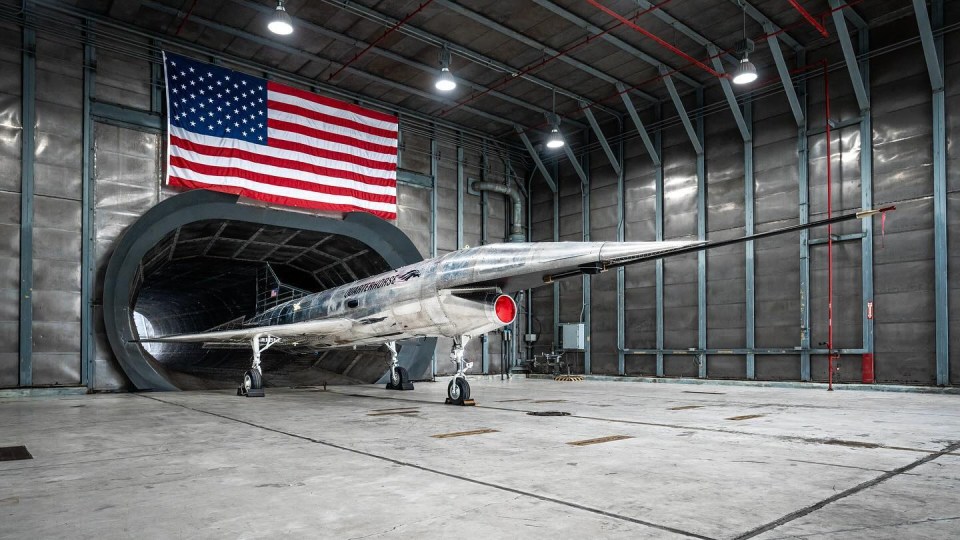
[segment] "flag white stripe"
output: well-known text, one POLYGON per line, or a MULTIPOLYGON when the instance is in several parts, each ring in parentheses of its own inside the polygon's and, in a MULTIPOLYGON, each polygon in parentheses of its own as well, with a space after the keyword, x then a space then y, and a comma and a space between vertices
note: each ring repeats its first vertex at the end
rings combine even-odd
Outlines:
POLYGON ((392 214, 397 210, 396 204, 370 201, 354 197, 309 191, 292 188, 261 183, 231 176, 212 176, 198 173, 188 169, 172 166, 169 171, 169 176, 181 178, 190 181, 204 184, 237 187, 272 195, 317 202, 333 204, 350 205, 366 209, 386 212, 392 214))
POLYGON ((207 155, 189 151, 178 147, 174 155, 201 165, 230 168, 237 168, 255 173, 346 189, 353 189, 379 195, 396 196, 396 186, 385 186, 369 184, 359 181, 328 176, 282 167, 274 166, 233 157, 227 158, 207 155))
POLYGON ((395 131, 398 131, 398 123, 379 120, 342 109, 332 107, 304 99, 296 96, 268 90, 268 100, 272 100, 297 106, 313 111, 349 120, 374 127, 395 131))
MULTIPOLYGON (((218 148, 231 147, 244 151, 275 158, 295 160, 313 165, 347 171, 375 178, 394 180, 396 176, 396 170, 383 170, 360 166, 352 163, 342 161, 323 158, 300 152, 275 148, 271 148, 267 146, 234 139, 217 137, 197 134, 175 126, 170 126, 169 133, 174 136, 192 141, 199 144, 218 148)), ((295 141, 317 147, 308 137, 295 141)), ((171 142, 170 153, 174 155, 182 150, 171 142)), ((393 155, 392 160, 386 163, 394 164, 397 156, 393 155)), ((286 132, 285 136, 292 135, 286 132)))
MULTIPOLYGON (((310 128, 328 132, 370 142, 376 144, 396 148, 397 144, 397 139, 377 136, 365 132, 312 119, 300 115, 272 109, 268 111, 269 118, 272 118, 301 125, 310 128)), ((360 148, 351 146, 353 148, 360 148)))
POLYGON ((392 165, 396 163, 396 153, 389 153, 391 154, 366 150, 350 145, 332 142, 312 137, 298 133, 274 128, 268 128, 268 137, 271 139, 278 139, 303 144, 320 149, 353 155, 357 157, 386 164, 392 165))

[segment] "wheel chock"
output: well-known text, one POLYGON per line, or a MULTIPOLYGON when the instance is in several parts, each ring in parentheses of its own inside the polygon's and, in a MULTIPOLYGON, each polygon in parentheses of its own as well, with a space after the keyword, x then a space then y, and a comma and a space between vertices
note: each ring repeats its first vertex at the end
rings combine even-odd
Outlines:
POLYGON ((242 384, 237 390, 237 396, 250 397, 265 397, 265 393, 263 389, 252 389, 246 390, 242 384))
MULTIPOLYGON (((463 401, 463 403, 459 404, 460 405, 463 406, 475 406, 476 404, 475 400, 471 399, 468 399, 463 401)), ((453 401, 453 400, 449 398, 449 397, 445 399, 445 404, 449 405, 459 405, 458 404, 453 401)))

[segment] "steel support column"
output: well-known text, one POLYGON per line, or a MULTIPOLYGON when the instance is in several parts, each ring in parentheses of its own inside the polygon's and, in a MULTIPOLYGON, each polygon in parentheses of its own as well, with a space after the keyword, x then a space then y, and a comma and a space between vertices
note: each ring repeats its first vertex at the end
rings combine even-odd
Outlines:
MULTIPOLYGON (((703 149, 700 139, 697 134, 696 130, 692 124, 676 88, 671 76, 662 71, 664 84, 666 85, 672 101, 678 113, 680 119, 697 154, 703 154, 703 149)), ((702 92, 701 88, 698 92, 702 92)))
MULTIPOLYGON (((625 88, 622 84, 618 84, 617 89, 628 112, 649 155, 653 161, 655 166, 659 166, 660 162, 660 157, 643 124, 633 103, 631 98, 625 93, 625 88)), ((621 154, 621 161, 624 159, 621 154)))
POLYGON ((543 176, 551 190, 555 193, 557 192, 557 186, 553 177, 547 170, 523 129, 520 125, 515 125, 515 129, 524 145, 528 151, 536 166, 543 176))
MULTIPOLYGON (((873 170, 872 165, 873 151, 869 61, 865 55, 869 49, 869 29, 865 27, 859 29, 858 36, 859 53, 863 56, 857 67, 864 85, 867 108, 860 111, 860 164, 861 190, 861 209, 873 208, 873 170)), ((874 353, 874 319, 868 316, 868 305, 874 303, 874 264, 873 241, 873 219, 862 219, 861 224, 862 236, 861 247, 862 300, 861 310, 862 328, 862 348, 870 354, 874 353)), ((842 11, 851 11, 849 8, 842 11)))
MULTIPOLYGON (((664 265, 662 259, 657 259, 655 272, 656 286, 656 346, 657 350, 656 361, 656 375, 660 377, 664 376, 664 357, 663 353, 664 343, 664 265)), ((655 152, 661 159, 656 167, 655 176, 655 189, 656 193, 655 206, 655 227, 656 241, 664 241, 664 173, 662 159, 662 130, 658 123, 658 127, 655 133, 655 152)), ((658 104, 656 108, 658 122, 662 117, 662 109, 658 104)))
POLYGON ((464 204, 464 153, 462 135, 458 138, 457 155, 457 174, 456 197, 456 217, 457 221, 456 232, 456 244, 458 250, 464 248, 463 241, 464 230, 463 226, 464 204))
POLYGON ((604 152, 616 173, 620 174, 621 165, 617 160, 593 113, 586 102, 580 102, 580 105, 604 152))
MULTIPOLYGON (((592 276, 585 273, 582 277, 582 321, 584 325, 584 374, 592 374, 591 343, 592 334, 591 327, 592 314, 591 295, 592 276)), ((590 241, 590 186, 589 177, 581 183, 582 225, 582 239, 585 243, 590 241)), ((585 153, 583 157, 585 170, 590 171, 589 153, 585 153)), ((596 123, 590 116, 591 124, 596 123)), ((598 132, 598 137, 602 137, 602 133, 598 132)))
MULTIPOLYGON (((706 241, 706 179, 704 145, 704 124, 703 111, 704 101, 702 89, 696 89, 697 104, 696 123, 696 136, 700 151, 697 155, 696 161, 697 173, 697 237, 699 241, 706 241)), ((703 351, 707 346, 706 280, 706 252, 702 250, 697 253, 698 269, 697 281, 698 341, 698 348, 703 351)), ((707 358, 705 354, 700 357, 698 376, 702 378, 707 378, 707 358)))
MULTIPOLYGON (((552 285, 553 297, 553 338, 554 350, 556 350, 559 344, 559 320, 560 302, 559 293, 560 291, 558 282, 554 281, 552 285)), ((558 190, 553 189, 553 242, 559 242, 559 195, 558 190)), ((553 173, 559 177, 558 170, 558 161, 553 161, 553 173)))
POLYGON ((32 386, 33 264, 34 173, 35 155, 35 137, 36 115, 35 103, 36 91, 36 36, 33 28, 22 28, 22 78, 21 119, 22 129, 21 164, 20 250, 19 346, 19 386, 23 387, 32 386))
MULTIPOLYGON (((769 36, 767 40, 772 56, 773 55, 778 72, 796 122, 798 126, 804 123, 804 114, 788 68, 778 41, 773 25, 764 25, 765 30, 769 36)), ((798 52, 796 56, 801 57, 802 52, 798 52)))
POLYGON ((94 243, 95 233, 93 223, 94 214, 93 163, 92 157, 94 136, 91 104, 95 96, 96 52, 90 34, 92 23, 84 23, 87 41, 84 45, 83 89, 82 104, 83 109, 82 124, 82 153, 81 166, 82 172, 81 277, 81 371, 80 384, 92 388, 95 382, 94 319, 93 298, 95 282, 94 243))
POLYGON ((852 41, 841 8, 842 1, 838 0, 829 0, 829 4, 833 10, 832 15, 837 34, 848 70, 855 95, 861 112, 869 109, 869 99, 867 95, 867 90, 861 75, 856 53, 853 48, 852 41))
POLYGON ((430 142, 430 171, 432 182, 430 199, 431 215, 431 235, 430 239, 431 243, 430 249, 432 258, 437 256, 437 245, 438 225, 436 217, 437 213, 437 200, 438 148, 436 137, 436 130, 434 129, 434 135, 430 142))
POLYGON ((929 17, 926 8, 926 1, 913 0, 932 89, 933 167, 934 243, 935 257, 935 278, 936 370, 937 385, 946 385, 950 383, 949 362, 949 312, 947 187, 946 162, 947 158, 946 143, 946 122, 943 47, 943 35, 934 37, 934 29, 939 30, 943 24, 943 0, 933 0, 929 17))
MULTIPOLYGON (((801 230, 800 235, 800 335, 800 376, 802 381, 811 381, 810 296, 810 263, 809 230, 801 230)), ((809 178, 807 120, 806 114, 807 100, 807 84, 805 80, 800 86, 798 93, 798 103, 801 108, 801 112, 798 124, 797 141, 798 147, 798 176, 799 220, 801 224, 809 223, 810 214, 809 197, 809 178)), ((805 62, 805 55, 801 52, 797 52, 797 63, 801 65, 805 62)))
MULTIPOLYGON (((617 372, 620 376, 625 374, 625 359, 624 355, 625 337, 625 267, 617 267, 616 309, 617 325, 617 345, 618 357, 617 372)), ((625 167, 624 154, 624 135, 625 129, 622 123, 618 140, 618 153, 619 161, 624 164, 618 176, 617 191, 617 241, 625 241, 625 200, 624 171, 625 167)))

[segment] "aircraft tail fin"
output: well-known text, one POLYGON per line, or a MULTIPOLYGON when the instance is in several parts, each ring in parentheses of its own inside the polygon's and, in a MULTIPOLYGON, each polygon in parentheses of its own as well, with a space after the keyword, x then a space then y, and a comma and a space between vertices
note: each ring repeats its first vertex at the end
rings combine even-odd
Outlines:
POLYGON ((267 264, 258 270, 257 275, 257 288, 255 313, 258 315, 282 303, 308 295, 311 292, 281 282, 269 264, 267 264))

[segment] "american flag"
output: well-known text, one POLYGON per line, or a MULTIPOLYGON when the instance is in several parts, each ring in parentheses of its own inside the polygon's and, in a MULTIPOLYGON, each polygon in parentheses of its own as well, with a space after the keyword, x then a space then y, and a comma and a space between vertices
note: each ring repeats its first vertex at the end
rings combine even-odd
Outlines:
POLYGON ((164 52, 168 108, 168 146, 167 181, 169 185, 227 192, 276 204, 340 212, 365 211, 390 220, 396 219, 396 181, 398 122, 396 117, 249 75, 164 52))

